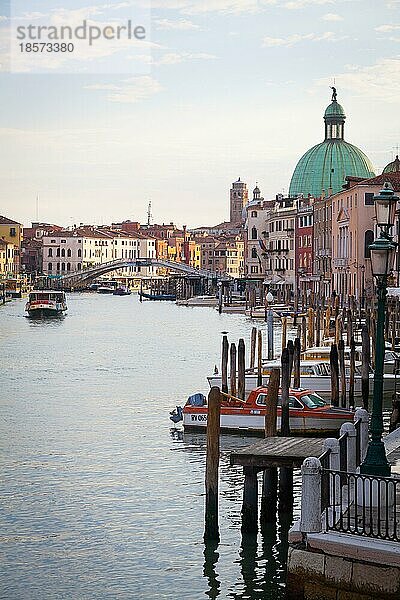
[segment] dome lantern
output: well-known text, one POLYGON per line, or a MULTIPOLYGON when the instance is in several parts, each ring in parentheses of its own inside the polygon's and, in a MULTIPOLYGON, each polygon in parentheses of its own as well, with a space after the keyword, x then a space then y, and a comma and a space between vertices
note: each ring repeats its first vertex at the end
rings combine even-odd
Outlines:
POLYGON ((333 92, 331 104, 326 109, 324 114, 325 128, 325 140, 334 139, 344 140, 344 123, 346 118, 343 107, 337 102, 337 95, 336 88, 332 87, 333 92))

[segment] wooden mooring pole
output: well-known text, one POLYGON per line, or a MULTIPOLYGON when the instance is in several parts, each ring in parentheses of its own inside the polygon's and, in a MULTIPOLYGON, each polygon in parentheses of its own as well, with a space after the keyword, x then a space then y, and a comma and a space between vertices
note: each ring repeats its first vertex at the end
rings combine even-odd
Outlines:
POLYGON ((301 348, 301 344, 300 337, 296 337, 294 343, 293 367, 293 388, 300 388, 300 364, 301 348))
POLYGON ((231 343, 230 348, 230 392, 232 396, 236 396, 237 388, 236 382, 237 372, 237 368, 236 364, 237 360, 236 346, 235 343, 231 343))
POLYGON ((255 364, 256 345, 257 331, 256 327, 253 327, 251 333, 250 357, 250 369, 254 370, 255 364))
POLYGON ((332 401, 332 405, 338 407, 339 405, 339 377, 338 356, 338 352, 336 344, 332 344, 330 354, 331 385, 332 401))
POLYGON ((368 411, 369 397, 369 379, 370 357, 370 338, 368 329, 368 325, 364 324, 361 331, 362 343, 362 354, 361 377, 361 382, 362 394, 363 408, 368 411))
MULTIPOLYGON (((277 489, 278 485, 278 474, 276 466, 264 469, 263 473, 262 496, 261 500, 260 521, 261 525, 275 522, 276 518, 277 489)), ((265 437, 275 437, 277 434, 277 408, 280 379, 280 372, 279 368, 273 368, 270 375, 266 403, 265 428, 265 437)))
POLYGON ((228 393, 228 364, 229 344, 228 340, 227 335, 223 335, 222 346, 221 374, 222 382, 222 392, 228 393))
POLYGON ((258 332, 258 342, 257 363, 257 385, 260 386, 262 385, 262 332, 260 329, 258 332))
POLYGON ((219 463, 220 441, 220 389, 217 387, 212 387, 208 396, 207 444, 205 490, 206 499, 205 508, 205 521, 204 540, 205 542, 213 540, 219 541, 218 499, 218 481, 219 463))
POLYGON ((237 353, 238 359, 238 398, 245 400, 245 344, 242 338, 239 340, 237 353))

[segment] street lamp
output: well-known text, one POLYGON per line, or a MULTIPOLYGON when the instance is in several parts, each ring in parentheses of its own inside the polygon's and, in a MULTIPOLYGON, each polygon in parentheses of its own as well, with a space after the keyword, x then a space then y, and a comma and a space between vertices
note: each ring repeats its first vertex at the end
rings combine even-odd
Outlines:
POLYGON ((368 445, 366 456, 360 467, 360 472, 364 474, 382 476, 390 476, 390 466, 387 460, 385 449, 382 439, 383 427, 382 405, 383 401, 383 375, 385 348, 384 332, 387 286, 387 280, 393 267, 396 247, 389 232, 394 224, 396 207, 399 199, 394 193, 389 183, 385 183, 380 193, 374 196, 377 223, 380 228, 380 237, 369 246, 371 253, 371 264, 372 274, 376 278, 378 306, 377 317, 374 385, 372 412, 370 426, 371 439, 368 445))

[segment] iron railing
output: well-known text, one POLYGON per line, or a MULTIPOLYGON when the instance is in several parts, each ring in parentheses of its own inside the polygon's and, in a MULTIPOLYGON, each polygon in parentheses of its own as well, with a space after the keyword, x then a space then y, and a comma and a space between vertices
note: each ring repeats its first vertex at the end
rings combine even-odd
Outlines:
POLYGON ((322 509, 325 513, 325 522, 326 530, 330 530, 358 535, 399 542, 400 538, 400 512, 396 503, 397 496, 400 492, 400 479, 365 475, 340 471, 334 471, 323 467, 322 478, 322 509))

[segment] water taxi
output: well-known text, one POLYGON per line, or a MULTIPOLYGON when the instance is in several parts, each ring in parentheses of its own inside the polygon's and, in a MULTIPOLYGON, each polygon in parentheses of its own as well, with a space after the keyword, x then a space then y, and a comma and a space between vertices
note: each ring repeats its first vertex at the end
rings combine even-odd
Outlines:
POLYGON ((25 308, 30 317, 40 317, 59 316, 66 312, 67 308, 65 293, 63 291, 43 290, 33 290, 29 295, 27 304, 25 308))
MULTIPOLYGON (((289 411, 291 432, 301 435, 328 435, 338 432, 342 424, 349 421, 353 421, 354 412, 347 409, 331 406, 314 391, 307 389, 291 389, 289 393, 289 411)), ((221 431, 231 433, 246 433, 263 434, 265 426, 267 388, 262 386, 253 389, 246 401, 224 395, 221 404, 221 414, 220 421, 221 431)), ((206 431, 208 410, 206 397, 201 394, 196 394, 188 398, 184 408, 178 407, 171 413, 170 418, 175 423, 182 419, 185 431, 206 431)), ((281 425, 281 395, 278 398, 277 427, 279 433, 281 425)))

